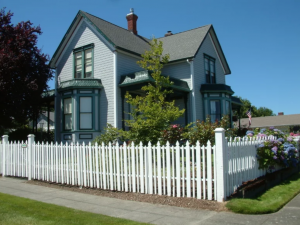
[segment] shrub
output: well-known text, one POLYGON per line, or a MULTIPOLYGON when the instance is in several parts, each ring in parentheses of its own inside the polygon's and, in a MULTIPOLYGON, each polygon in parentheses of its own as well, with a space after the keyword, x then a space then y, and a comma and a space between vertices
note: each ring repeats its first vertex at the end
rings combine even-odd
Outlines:
POLYGON ((167 141, 171 144, 169 145, 176 145, 176 142, 179 141, 179 143, 185 142, 184 141, 183 133, 185 132, 185 128, 178 124, 173 124, 175 125, 170 125, 168 129, 163 130, 162 135, 162 141, 164 145, 167 141))
MULTIPOLYGON (((269 140, 263 140, 257 147, 257 157, 259 164, 259 169, 266 169, 270 171, 274 169, 275 165, 279 165, 283 167, 287 167, 296 166, 299 162, 299 156, 297 155, 298 151, 296 148, 297 144, 292 137, 288 137, 281 131, 272 127, 268 129, 261 129, 259 133, 254 133, 254 137, 269 138, 269 140)), ((255 132, 259 131, 256 128, 255 132)))
POLYGON ((120 130, 114 127, 110 124, 109 125, 108 123, 106 128, 104 128, 104 132, 95 138, 92 143, 94 145, 96 142, 98 145, 102 145, 103 142, 106 145, 108 145, 110 141, 111 144, 115 144, 120 141, 123 142, 126 140, 126 132, 120 129, 120 130))
POLYGON ((230 128, 230 122, 229 117, 230 116, 226 115, 224 116, 223 116, 220 122, 216 121, 212 123, 209 116, 207 117, 205 121, 201 121, 200 123, 199 119, 196 123, 192 123, 187 126, 187 131, 182 135, 185 139, 189 140, 190 144, 195 145, 198 140, 202 145, 206 145, 209 139, 212 145, 216 144, 215 143, 215 134, 214 130, 219 127, 223 127, 226 131, 225 133, 226 137, 230 137, 230 136, 234 137, 238 129, 230 128))

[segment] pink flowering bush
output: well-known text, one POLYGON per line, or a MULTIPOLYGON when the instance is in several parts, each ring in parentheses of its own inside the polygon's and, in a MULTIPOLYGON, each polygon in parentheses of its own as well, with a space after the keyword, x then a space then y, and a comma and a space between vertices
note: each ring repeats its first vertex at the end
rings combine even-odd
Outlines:
POLYGON ((162 140, 165 144, 167 141, 171 144, 169 145, 175 145, 178 140, 180 143, 184 141, 183 134, 185 132, 185 128, 178 124, 174 124, 169 126, 168 128, 169 129, 163 130, 162 135, 162 140))

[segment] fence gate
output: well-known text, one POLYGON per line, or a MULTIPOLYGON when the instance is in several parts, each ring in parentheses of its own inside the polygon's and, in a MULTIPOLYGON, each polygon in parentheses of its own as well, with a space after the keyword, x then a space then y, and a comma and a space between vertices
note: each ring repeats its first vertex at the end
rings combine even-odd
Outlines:
POLYGON ((28 145, 27 141, 25 142, 8 142, 8 137, 6 138, 7 135, 4 135, 0 150, 2 154, 0 155, 2 156, 1 163, 1 171, 2 175, 8 176, 21 177, 28 177, 28 170, 27 166, 28 156, 28 145))

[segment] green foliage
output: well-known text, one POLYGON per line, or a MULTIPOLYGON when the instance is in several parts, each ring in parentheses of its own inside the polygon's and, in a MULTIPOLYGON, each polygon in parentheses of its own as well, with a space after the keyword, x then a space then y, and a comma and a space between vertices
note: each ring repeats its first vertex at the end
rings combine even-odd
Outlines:
POLYGON ((103 142, 106 145, 110 144, 108 143, 114 144, 119 141, 124 142, 126 139, 126 132, 122 130, 120 130, 114 127, 110 124, 107 124, 107 127, 105 128, 103 133, 95 138, 92 143, 94 146, 96 142, 98 145, 102 145, 103 142))
POLYGON ((186 130, 187 129, 178 124, 173 124, 175 125, 170 125, 167 129, 163 130, 162 135, 162 140, 164 145, 167 141, 171 144, 169 145, 176 145, 176 142, 179 141, 180 145, 184 140, 184 139, 183 135, 186 130))
POLYGON ((160 140, 162 131, 168 128, 172 121, 174 121, 183 115, 184 111, 175 106, 175 102, 166 100, 167 96, 173 92, 170 88, 172 84, 169 79, 169 77, 165 77, 160 74, 164 64, 168 62, 169 55, 162 56, 163 49, 162 42, 158 41, 154 38, 151 43, 151 50, 142 55, 143 59, 137 63, 145 70, 151 71, 151 75, 154 80, 155 81, 141 88, 145 92, 145 96, 137 96, 135 97, 128 93, 127 92, 125 97, 127 101, 132 107, 132 112, 130 114, 132 118, 131 120, 125 120, 126 126, 130 127, 130 131, 128 133, 128 138, 137 143, 142 142, 146 145, 149 141, 155 143, 160 140))
POLYGON ((230 120, 228 115, 226 115, 222 117, 221 121, 216 121, 212 123, 209 116, 207 117, 205 121, 201 121, 200 123, 199 119, 196 123, 192 123, 187 126, 187 132, 184 133, 183 136, 186 139, 193 145, 195 145, 197 141, 199 141, 201 145, 206 145, 206 144, 209 140, 213 146, 215 143, 215 129, 220 127, 225 129, 226 131, 225 133, 226 137, 234 137, 235 133, 236 133, 236 129, 230 128, 230 120))
MULTIPOLYGON (((298 151, 296 148, 297 144, 292 137, 288 137, 284 133, 277 129, 274 129, 274 127, 270 127, 269 129, 263 129, 257 134, 258 129, 255 130, 254 137, 266 138, 267 137, 272 139, 268 140, 264 140, 258 145, 257 150, 257 157, 259 164, 259 169, 266 169, 270 171, 270 172, 274 169, 276 165, 281 165, 279 166, 286 167, 297 166, 299 162, 298 151), (273 139, 274 137, 279 139, 273 139)), ((251 136, 250 133, 247 134, 251 136)))
POLYGON ((244 99, 238 96, 235 97, 238 97, 240 99, 243 104, 243 105, 240 110, 241 119, 242 118, 247 118, 246 112, 251 108, 251 111, 252 117, 260 117, 271 116, 275 116, 275 115, 271 109, 265 107, 261 107, 257 108, 256 106, 252 105, 252 104, 248 99, 244 99))
POLYGON ((293 125, 295 126, 290 126, 289 128, 289 132, 291 132, 295 133, 300 131, 300 126, 298 125, 293 125))

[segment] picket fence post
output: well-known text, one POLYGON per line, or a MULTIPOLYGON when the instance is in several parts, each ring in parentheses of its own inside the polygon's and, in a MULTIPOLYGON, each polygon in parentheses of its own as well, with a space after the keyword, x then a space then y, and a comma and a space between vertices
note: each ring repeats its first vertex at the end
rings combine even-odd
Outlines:
POLYGON ((225 179, 225 171, 226 165, 225 167, 226 157, 227 155, 225 151, 226 147, 225 132, 224 128, 217 128, 215 129, 215 133, 216 161, 215 163, 216 167, 216 176, 215 181, 217 181, 216 188, 217 195, 215 199, 219 202, 224 202, 226 199, 226 195, 225 184, 226 186, 225 179))
POLYGON ((3 144, 2 152, 3 150, 2 154, 2 158, 3 156, 2 161, 3 159, 2 164, 2 177, 6 176, 5 175, 5 171, 6 173, 5 169, 6 157, 5 152, 6 154, 6 146, 7 146, 9 142, 8 141, 8 135, 3 135, 2 138, 2 146, 3 144))
POLYGON ((27 153, 28 157, 27 165, 28 169, 28 180, 31 180, 32 174, 31 175, 32 169, 31 162, 32 158, 31 155, 33 148, 34 141, 35 135, 31 134, 29 134, 28 137, 28 155, 27 153))

